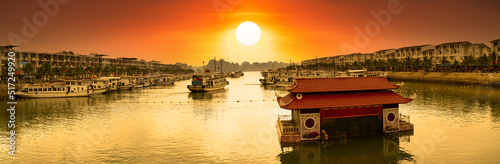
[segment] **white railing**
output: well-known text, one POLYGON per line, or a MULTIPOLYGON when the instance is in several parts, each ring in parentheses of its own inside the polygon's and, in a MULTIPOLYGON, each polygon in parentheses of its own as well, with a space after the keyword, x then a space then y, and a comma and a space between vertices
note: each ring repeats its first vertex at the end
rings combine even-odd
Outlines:
POLYGON ((278 118, 277 123, 280 131, 282 135, 289 135, 300 134, 299 129, 299 127, 292 122, 292 117, 289 115, 281 115, 283 116, 278 115, 278 118))
POLYGON ((290 115, 278 115, 278 119, 279 119, 283 121, 291 121, 292 120, 292 116, 290 115))
POLYGON ((400 118, 399 116, 400 120, 400 121, 410 123, 410 117, 411 116, 407 115, 400 114, 400 118))

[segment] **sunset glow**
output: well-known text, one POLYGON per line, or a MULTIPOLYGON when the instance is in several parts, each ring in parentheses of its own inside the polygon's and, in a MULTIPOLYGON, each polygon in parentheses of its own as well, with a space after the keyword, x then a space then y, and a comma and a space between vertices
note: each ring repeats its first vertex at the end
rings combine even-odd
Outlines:
MULTIPOLYGON (((425 44, 438 44, 448 42, 466 40, 475 43, 486 43, 499 37, 498 30, 500 24, 497 20, 499 13, 495 7, 500 5, 498 1, 486 1, 476 2, 460 0, 451 5, 444 2, 416 1, 334 1, 327 0, 295 1, 286 0, 266 1, 262 0, 240 1, 212 0, 208 1, 189 0, 177 1, 148 1, 147 3, 128 0, 121 1, 119 6, 116 2, 91 0, 91 2, 73 1, 59 6, 57 15, 48 16, 47 24, 42 27, 35 26, 37 31, 33 36, 25 37, 26 41, 17 44, 20 50, 47 52, 73 51, 80 54, 98 53, 116 57, 140 57, 146 60, 156 60, 165 63, 183 62, 192 65, 200 65, 214 57, 240 63, 245 61, 256 62, 278 61, 283 62, 296 62, 317 57, 335 56, 343 54, 342 45, 351 45, 357 52, 370 53, 378 50, 425 44), (235 36, 237 27, 245 21, 253 22, 260 27, 261 36, 255 44, 248 46, 241 43, 235 36), (391 14, 389 18, 382 14, 395 6, 402 11, 391 14), (375 31, 377 35, 370 36, 365 31, 367 25, 369 30, 375 31), (475 12, 463 12, 464 8, 475 12), (371 27, 375 21, 379 26, 371 27), (379 20, 387 21, 380 25, 379 20), (358 36, 368 36, 366 39, 358 36)), ((2 23, 0 45, 15 44, 6 36, 11 32, 23 37, 24 18, 31 22, 38 11, 45 11, 37 2, 9 1, 2 4, 0 10, 5 17, 0 18, 2 23)))

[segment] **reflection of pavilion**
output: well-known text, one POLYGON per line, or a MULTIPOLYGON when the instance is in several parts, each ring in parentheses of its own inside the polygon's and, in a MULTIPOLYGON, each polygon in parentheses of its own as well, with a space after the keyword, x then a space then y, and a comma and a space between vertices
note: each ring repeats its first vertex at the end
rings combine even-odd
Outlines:
POLYGON ((409 142, 409 137, 414 134, 410 131, 406 132, 398 133, 394 136, 384 135, 369 136, 354 138, 344 142, 338 140, 334 140, 323 142, 282 143, 281 146, 282 152, 279 156, 282 163, 397 163, 400 161, 414 161, 413 155, 400 149, 399 144, 401 142, 409 142))
POLYGON ((413 100, 405 98, 390 90, 400 88, 396 85, 390 84, 385 77, 361 77, 359 78, 326 78, 304 79, 297 79, 295 84, 286 88, 290 92, 287 96, 277 98, 280 107, 291 110, 293 115, 287 116, 279 116, 277 126, 279 138, 281 142, 298 142, 306 140, 316 140, 320 139, 320 133, 325 133, 331 136, 330 138, 345 138, 353 136, 361 136, 393 132, 404 131, 413 129, 413 124, 409 124, 409 118, 405 117, 404 121, 400 120, 399 107, 399 103, 407 103, 413 100))

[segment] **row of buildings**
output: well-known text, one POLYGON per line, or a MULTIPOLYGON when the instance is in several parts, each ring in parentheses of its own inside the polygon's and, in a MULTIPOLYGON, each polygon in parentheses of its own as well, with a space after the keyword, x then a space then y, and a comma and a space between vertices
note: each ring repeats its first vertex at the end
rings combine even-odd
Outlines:
POLYGON ((0 46, 0 51, 2 55, 0 55, 0 64, 3 65, 8 59, 8 53, 12 52, 16 53, 16 66, 22 66, 27 63, 31 63, 35 69, 44 64, 49 63, 53 67, 60 67, 64 65, 68 67, 74 68, 78 66, 82 66, 83 68, 92 67, 99 67, 103 68, 107 66, 112 67, 121 67, 126 68, 132 66, 136 66, 143 69, 155 69, 159 70, 170 69, 181 69, 181 66, 174 65, 170 64, 162 64, 158 61, 153 60, 151 61, 147 61, 142 59, 132 58, 110 58, 103 54, 92 53, 87 55, 73 53, 72 51, 65 51, 53 53, 42 52, 20 51, 16 48, 18 46, 9 45, 5 46, 0 46))
POLYGON ((422 59, 426 56, 433 59, 433 64, 441 64, 440 60, 444 57, 451 62, 457 61, 462 62, 466 56, 471 56, 476 58, 484 55, 488 55, 492 52, 496 52, 498 57, 500 54, 500 39, 490 41, 491 47, 488 46, 482 43, 478 43, 474 44, 467 41, 446 43, 435 45, 427 44, 429 45, 423 45, 404 47, 396 49, 386 49, 377 51, 373 53, 358 53, 342 55, 312 59, 302 61, 302 66, 312 65, 319 63, 323 63, 330 64, 334 63, 337 65, 351 64, 355 62, 363 62, 368 59, 372 61, 377 60, 387 61, 388 59, 393 58, 400 61, 408 57, 415 59, 418 58, 422 59))

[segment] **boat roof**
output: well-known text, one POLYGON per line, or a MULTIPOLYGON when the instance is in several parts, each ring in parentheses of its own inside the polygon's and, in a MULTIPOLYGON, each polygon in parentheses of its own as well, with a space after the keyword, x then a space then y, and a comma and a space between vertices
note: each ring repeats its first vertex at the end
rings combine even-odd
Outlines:
POLYGON ((120 77, 100 77, 99 79, 111 80, 112 79, 120 79, 120 77))
POLYGON ((375 91, 373 92, 368 92, 340 93, 320 94, 310 94, 302 95, 301 99, 297 98, 297 94, 291 93, 285 96, 276 98, 278 103, 279 103, 280 107, 291 110, 312 109, 336 108, 349 107, 366 106, 375 105, 398 104, 411 102, 412 99, 403 97, 400 95, 392 91, 375 91))
POLYGON ((317 93, 340 92, 345 92, 368 91, 381 90, 396 89, 400 86, 389 83, 385 77, 352 77, 350 78, 298 78, 294 84, 286 88, 289 92, 296 93, 317 93))

